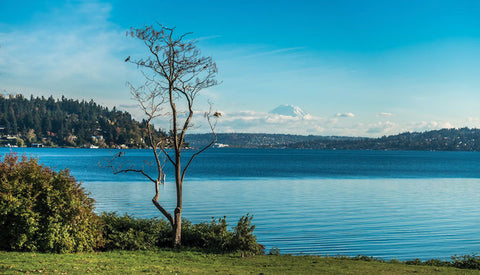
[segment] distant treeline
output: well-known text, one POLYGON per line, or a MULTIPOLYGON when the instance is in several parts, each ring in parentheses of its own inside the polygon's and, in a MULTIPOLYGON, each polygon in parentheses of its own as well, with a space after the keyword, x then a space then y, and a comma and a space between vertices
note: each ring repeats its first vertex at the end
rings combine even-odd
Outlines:
MULTIPOLYGON (((217 145, 228 145, 228 147, 237 148, 286 148, 292 144, 303 143, 307 143, 320 140, 326 140, 335 142, 342 141, 352 141, 361 140, 365 138, 352 137, 332 136, 299 135, 283 134, 246 133, 217 133, 217 145)), ((192 147, 201 147, 211 142, 212 134, 188 134, 186 139, 192 147)))
MULTIPOLYGON (((308 136, 276 134, 262 134, 228 133, 218 134, 218 142, 225 146, 236 148, 280 148, 303 149, 348 150, 415 150, 438 151, 480 151, 480 129, 460 128, 462 129, 445 129, 422 132, 408 132, 390 136, 385 136, 378 138, 352 137, 332 136, 308 136)), ((187 136, 186 140, 190 142, 191 146, 200 146, 206 143, 211 135, 205 134, 196 134, 187 136)))
MULTIPOLYGON (((129 113, 117 110, 114 106, 112 110, 97 104, 92 100, 88 102, 64 98, 59 99, 30 96, 30 100, 21 95, 0 96, 0 144, 4 145, 31 146, 64 146, 81 147, 93 145, 101 147, 113 147, 122 145, 140 148, 145 147, 146 121, 139 122, 133 119, 129 113)), ((157 131, 155 135, 164 135, 157 131)))
MULTIPOLYGON (((10 145, 23 146, 53 146, 84 147, 95 146, 112 148, 124 145, 130 148, 146 148, 146 121, 135 121, 129 113, 114 108, 110 110, 91 101, 81 101, 64 98, 59 99, 32 96, 28 99, 21 95, 14 95, 4 96, 0 95, 0 146, 10 145)), ((373 138, 330 136, 311 136, 276 134, 218 133, 218 144, 239 148, 282 148, 305 149, 372 150, 424 150, 447 151, 480 151, 480 129, 460 128, 462 129, 445 129, 422 132, 408 132, 396 135, 373 138)), ((186 137, 186 141, 193 147, 200 147, 209 143, 212 139, 212 134, 191 134, 186 137)), ((156 131, 155 136, 166 136, 164 132, 156 131)))
POLYGON ((462 129, 445 129, 422 132, 408 132, 390 136, 385 136, 378 138, 365 138, 354 140, 329 140, 321 139, 310 141, 301 142, 289 144, 286 148, 319 149, 361 150, 414 150, 437 151, 480 151, 480 129, 460 128, 462 129))

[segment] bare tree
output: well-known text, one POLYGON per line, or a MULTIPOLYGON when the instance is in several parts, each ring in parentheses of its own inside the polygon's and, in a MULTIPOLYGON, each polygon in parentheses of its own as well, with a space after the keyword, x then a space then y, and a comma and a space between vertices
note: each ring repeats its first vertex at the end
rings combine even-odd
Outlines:
MULTIPOLYGON (((132 28, 127 35, 141 40, 148 49, 149 54, 147 58, 137 59, 127 57, 125 61, 136 64, 145 77, 145 84, 137 88, 130 84, 131 93, 139 104, 146 117, 147 131, 147 145, 151 147, 155 162, 156 176, 150 176, 144 168, 127 167, 129 168, 116 167, 113 173, 135 172, 141 174, 155 184, 155 195, 152 200, 157 209, 167 218, 173 228, 173 245, 176 249, 181 246, 181 228, 183 183, 187 170, 195 157, 214 144, 217 139, 215 129, 216 119, 222 115, 218 112, 207 111, 204 115, 212 133, 212 140, 208 145, 193 153, 190 158, 182 159, 182 151, 185 146, 185 136, 192 123, 194 112, 194 103, 201 90, 218 84, 215 78, 217 71, 216 65, 212 58, 202 56, 197 48, 196 41, 185 39, 190 33, 175 36, 175 28, 168 28, 160 25, 156 30, 153 26, 137 29, 132 28), (159 185, 163 183, 165 162, 173 165, 176 188, 176 207, 172 214, 159 203, 159 185), (154 119, 160 117, 166 117, 170 119, 170 126, 169 133, 166 137, 160 138, 154 134, 155 130, 151 124, 154 119), (182 169, 182 160, 185 162, 182 169)), ((123 156, 120 152, 117 157, 123 156)))

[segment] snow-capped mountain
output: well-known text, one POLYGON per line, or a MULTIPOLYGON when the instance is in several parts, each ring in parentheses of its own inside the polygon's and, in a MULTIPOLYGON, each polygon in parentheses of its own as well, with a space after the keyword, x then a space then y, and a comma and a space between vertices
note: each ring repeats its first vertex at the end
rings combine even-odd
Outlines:
POLYGON ((277 107, 269 112, 271 114, 275 114, 284 116, 297 117, 304 118, 309 115, 297 106, 289 105, 290 104, 285 104, 277 107))

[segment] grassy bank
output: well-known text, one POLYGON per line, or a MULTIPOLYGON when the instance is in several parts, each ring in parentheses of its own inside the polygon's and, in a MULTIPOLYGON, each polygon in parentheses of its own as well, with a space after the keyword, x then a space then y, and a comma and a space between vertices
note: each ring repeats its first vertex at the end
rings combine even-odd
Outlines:
POLYGON ((316 256, 273 256, 263 255, 259 256, 243 257, 239 254, 210 254, 190 251, 176 252, 165 250, 158 251, 119 251, 92 253, 62 254, 52 254, 12 252, 0 252, 0 274, 29 273, 56 273, 60 274, 101 273, 141 273, 139 272, 174 274, 206 273, 235 274, 251 273, 256 274, 344 274, 408 274, 412 273, 423 274, 480 274, 479 270, 467 270, 448 267, 418 266, 395 263, 388 263, 361 261, 346 259, 327 258, 316 256))

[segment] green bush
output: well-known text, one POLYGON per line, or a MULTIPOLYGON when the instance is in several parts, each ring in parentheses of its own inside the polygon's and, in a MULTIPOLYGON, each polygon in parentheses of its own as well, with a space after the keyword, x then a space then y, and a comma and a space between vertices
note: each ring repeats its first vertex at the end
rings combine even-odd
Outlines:
POLYGON ((430 259, 423 262, 419 259, 408 260, 403 263, 410 265, 417 265, 440 266, 446 266, 459 268, 464 269, 476 269, 480 270, 480 256, 474 254, 469 255, 462 255, 458 256, 456 255, 452 256, 450 261, 435 259, 430 259))
POLYGON ((405 261, 405 264, 410 265, 423 265, 423 262, 418 258, 414 258, 416 259, 410 260, 405 261))
POLYGON ((182 221, 182 245, 190 247, 194 247, 213 252, 227 252, 231 251, 231 241, 234 233, 227 231, 228 226, 225 217, 218 219, 218 224, 214 217, 209 224, 205 222, 192 225, 190 222, 182 221))
POLYGON ((235 227, 233 227, 233 231, 228 231, 228 225, 226 221, 226 217, 220 218, 219 217, 218 222, 213 217, 210 223, 201 223, 192 225, 191 223, 187 222, 187 226, 183 225, 182 228, 182 244, 185 246, 199 248, 207 251, 216 252, 228 252, 241 251, 253 254, 264 254, 264 247, 257 243, 256 237, 253 233, 255 226, 250 224, 253 217, 248 215, 242 216, 235 227))
POLYGON ((434 259, 431 259, 427 260, 423 263, 424 265, 433 266, 449 266, 449 264, 448 262, 444 260, 434 259))
POLYGON ((368 256, 362 255, 358 255, 356 256, 351 258, 352 260, 356 260, 372 262, 385 262, 385 260, 381 258, 377 257, 368 256))
POLYGON ((245 215, 247 216, 242 216, 238 222, 236 227, 234 227, 234 234, 232 242, 232 246, 235 250, 239 250, 253 253, 254 254, 264 254, 264 246, 257 243, 256 237, 253 233, 255 226, 251 222, 254 216, 249 216, 249 214, 245 215))
POLYGON ((70 176, 68 170, 56 172, 39 164, 37 159, 27 159, 24 155, 20 160, 16 154, 8 154, 0 164, 0 240, 0 250, 55 252, 67 252, 90 251, 102 245, 101 225, 100 221, 93 211, 94 207, 94 200, 88 197, 80 183, 70 176))
POLYGON ((280 256, 281 254, 280 250, 277 246, 273 246, 275 247, 272 247, 269 251, 268 255, 276 256, 280 256))
POLYGON ((108 213, 102 213, 101 218, 103 222, 103 235, 105 239, 105 244, 104 248, 108 250, 118 249, 125 250, 144 250, 151 249, 155 247, 159 247, 169 246, 171 243, 171 228, 167 221, 158 219, 157 218, 147 219, 135 218, 128 215, 120 216, 113 212, 108 213))
MULTIPOLYGON (((253 231, 255 227, 251 225, 251 216, 248 215, 240 219, 236 227, 233 227, 233 231, 228 231, 228 225, 225 217, 221 218, 217 220, 212 218, 211 222, 192 224, 189 220, 182 219, 182 245, 185 247, 196 248, 206 251, 220 253, 239 251, 255 254, 263 254, 263 246, 257 243, 253 231)), ((105 249, 110 250, 116 249, 131 250, 143 250, 152 249, 156 247, 164 248, 172 246, 172 230, 170 225, 166 220, 154 218, 150 219, 135 218, 127 215, 119 216, 114 213, 104 213, 100 216, 103 221, 103 235, 105 239, 105 249)))
POLYGON ((401 264, 402 262, 396 258, 394 258, 392 259, 387 261, 388 263, 395 264, 401 264))
POLYGON ((476 255, 477 254, 474 254, 470 255, 465 255, 457 256, 455 255, 451 257, 451 266, 458 268, 467 269, 480 269, 480 256, 476 255))
MULTIPOLYGON (((0 250, 15 251, 70 252, 90 251, 100 249, 144 250, 159 247, 172 247, 172 228, 165 219, 147 219, 135 218, 127 215, 119 216, 114 213, 104 213, 99 217, 93 212, 94 200, 89 197, 79 183, 70 175, 68 170, 56 172, 39 164, 37 159, 18 158, 15 154, 8 154, 0 164, 0 241, 0 250)), ((193 224, 187 220, 182 220, 182 243, 184 247, 198 248, 205 251, 225 253, 224 252, 242 251, 252 254, 264 254, 264 247, 258 243, 253 232, 255 228, 251 223, 253 217, 246 214, 230 232, 225 217, 206 223, 193 224)))

